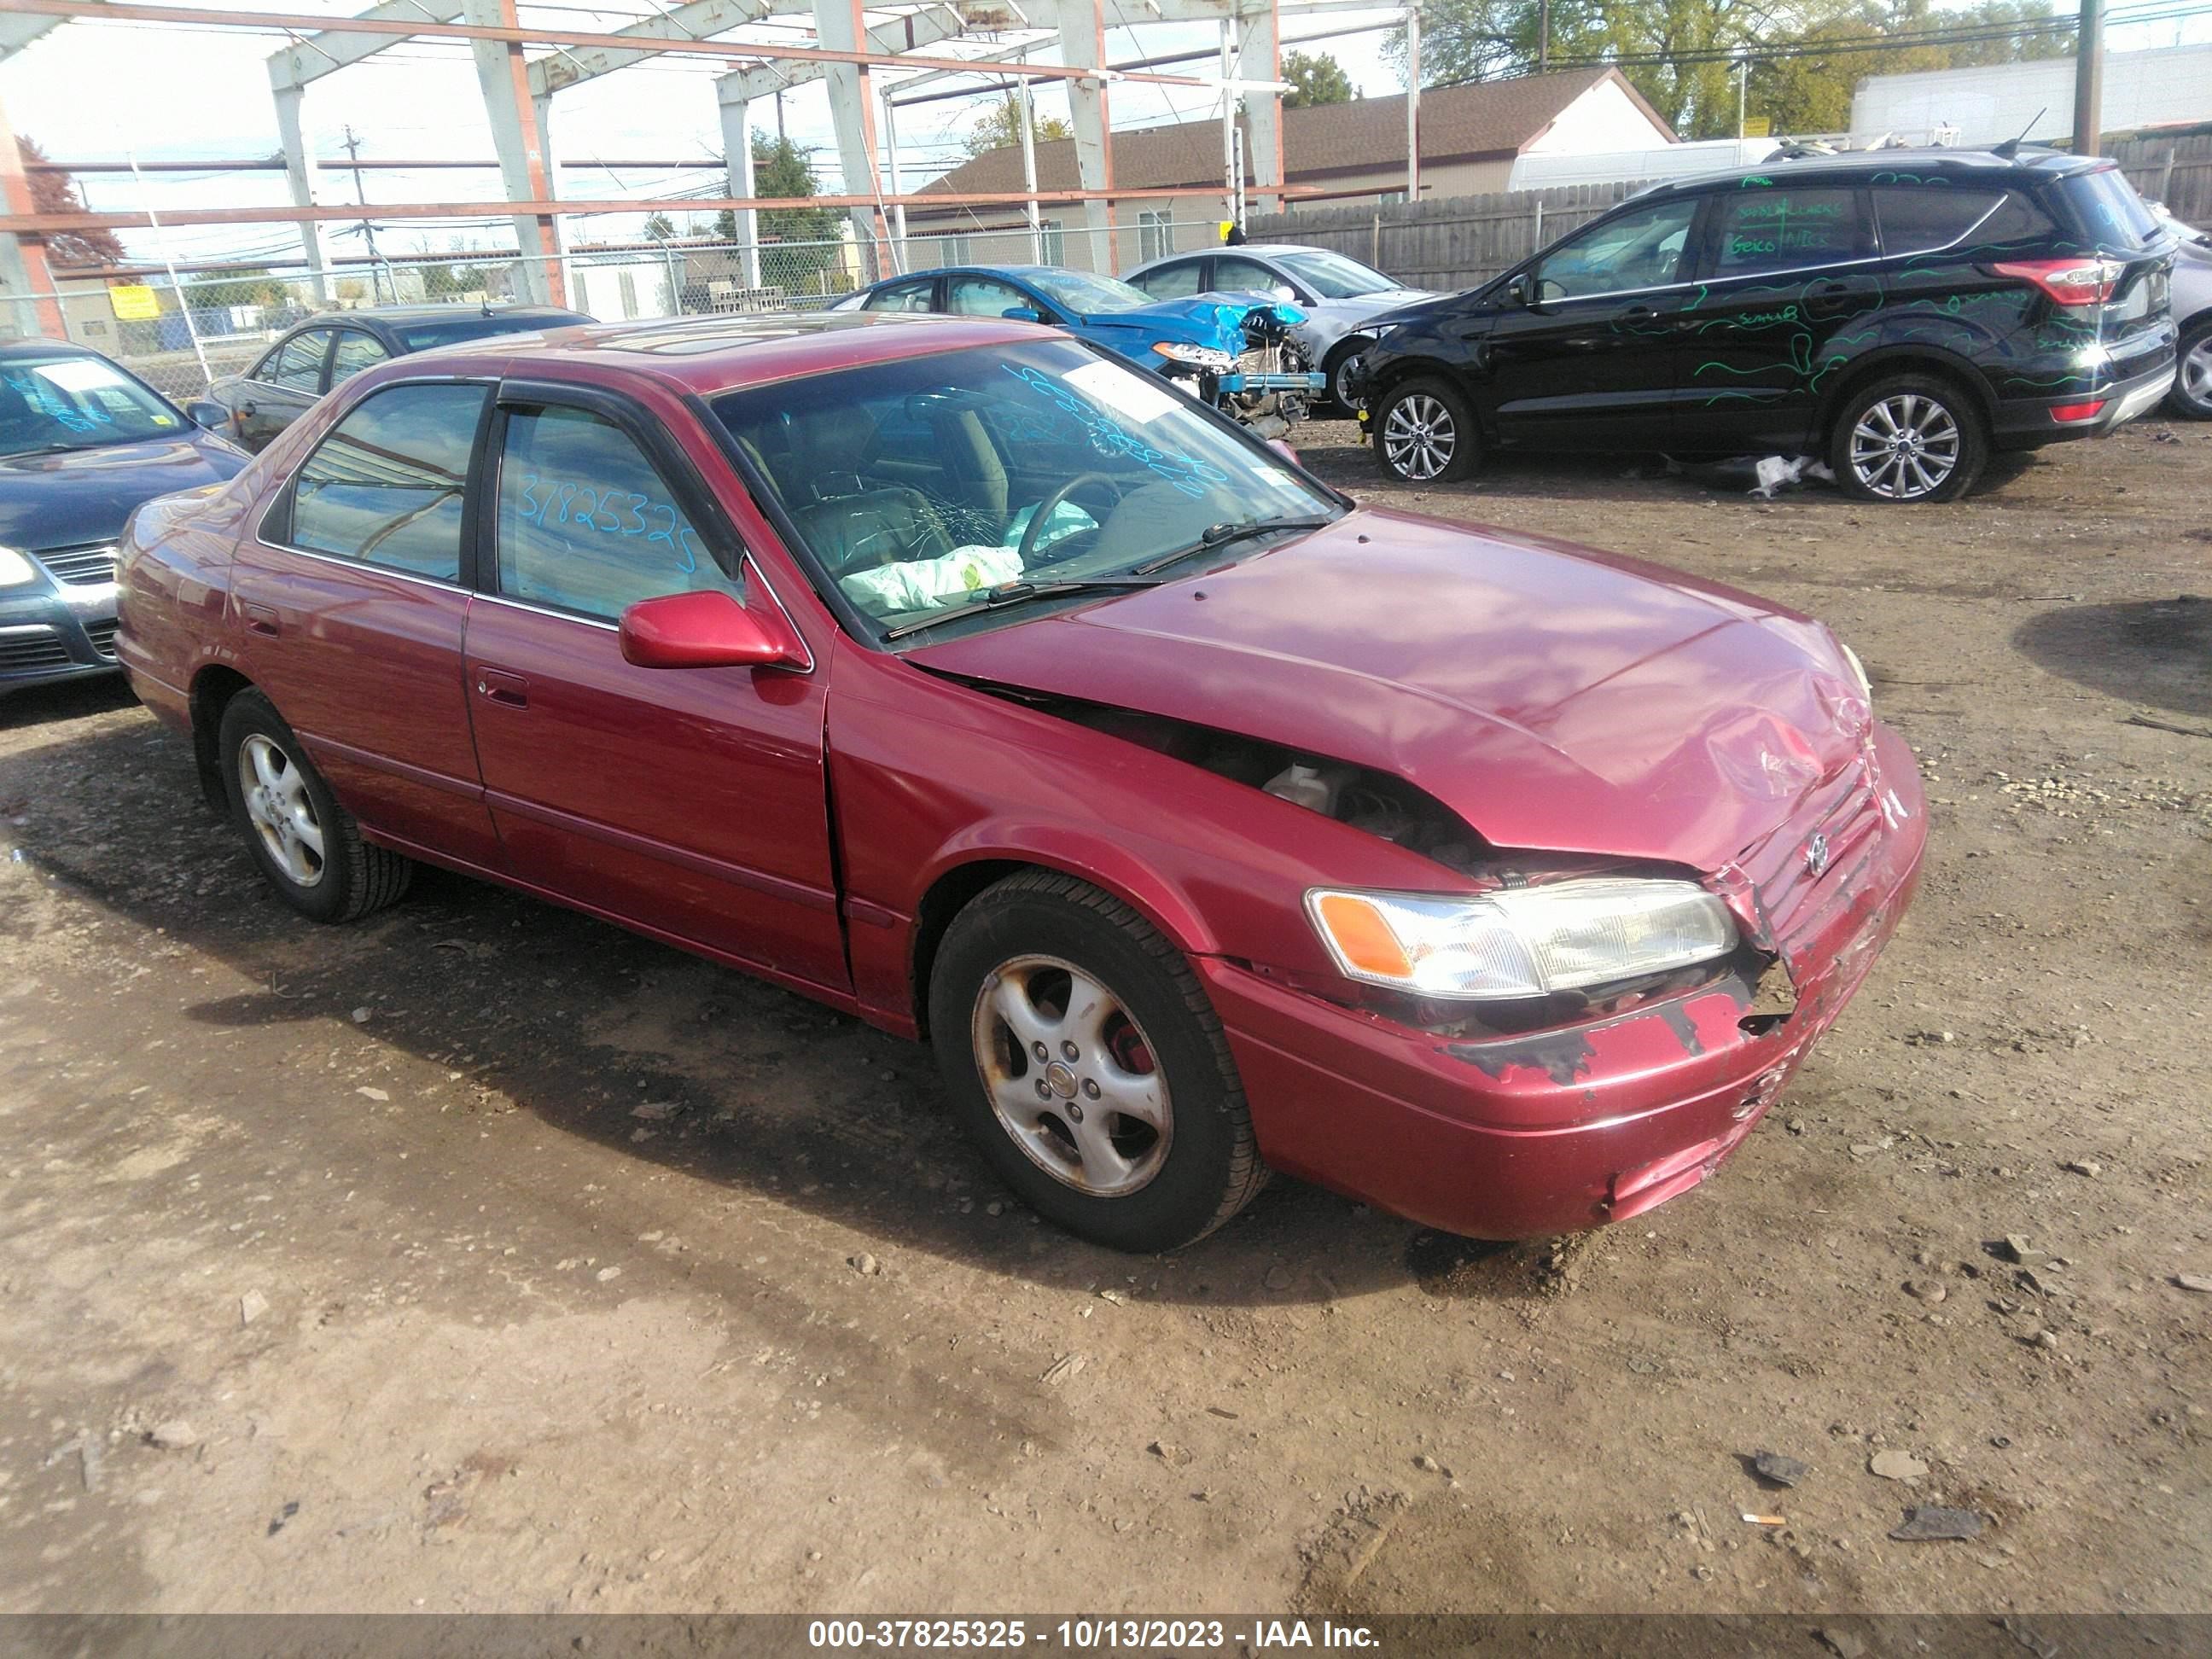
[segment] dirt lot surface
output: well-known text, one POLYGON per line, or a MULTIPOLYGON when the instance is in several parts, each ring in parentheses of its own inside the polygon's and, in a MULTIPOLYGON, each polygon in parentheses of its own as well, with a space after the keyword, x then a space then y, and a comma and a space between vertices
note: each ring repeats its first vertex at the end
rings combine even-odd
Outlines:
POLYGON ((1071 1242, 1015 1207, 945 1125, 927 1055, 799 1000, 591 921, 448 876, 357 929, 306 925, 263 890, 239 836, 199 805, 185 750, 114 688, 21 696, 0 718, 0 1607, 20 1610, 2212 1609, 2212 1297, 2178 1281, 2212 1273, 2206 1136, 2212 1073, 2212 428, 2150 424, 2050 455, 1956 507, 1885 512, 1811 488, 1765 504, 1626 461, 1511 467, 1425 495, 1384 489, 1345 428, 1316 428, 1311 462, 1368 498, 1589 541, 1747 586, 1821 616, 1856 647, 1929 774, 1936 834, 1920 902, 1860 998, 1758 1134, 1703 1188, 1627 1225, 1564 1243, 1486 1249, 1283 1181, 1214 1239, 1169 1259, 1124 1259, 1071 1242), (1907 1507, 1942 1503, 1987 1517, 1975 1541, 1891 1542, 1907 1507), (1810 1465, 1794 1489, 1765 1486, 1747 1466, 1763 1449, 1810 1465))

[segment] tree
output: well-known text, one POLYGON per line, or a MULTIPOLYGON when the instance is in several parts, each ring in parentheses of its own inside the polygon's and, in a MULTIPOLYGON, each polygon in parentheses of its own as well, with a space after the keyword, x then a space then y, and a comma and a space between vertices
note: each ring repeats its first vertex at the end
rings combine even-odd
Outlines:
POLYGON ((275 307, 283 305, 289 296, 286 286, 263 266, 240 266, 214 273, 210 279, 195 283, 190 290, 191 306, 197 310, 241 307, 275 307))
MULTIPOLYGON (((112 230, 101 228, 52 234, 43 240, 50 264, 64 269, 119 265, 127 262, 125 251, 112 230)), ((35 211, 45 214, 82 212, 85 209, 74 178, 65 173, 40 170, 28 173, 29 187, 35 211)), ((15 139, 24 163, 44 162, 49 159, 41 146, 32 137, 17 134, 15 139)))
MULTIPOLYGON (((763 254, 763 276, 771 283, 789 285, 837 264, 842 258, 842 210, 836 208, 793 208, 760 210, 756 216, 761 241, 801 245, 777 250, 773 258, 763 254)), ((811 150, 784 137, 757 133, 751 139, 755 195, 768 198, 805 198, 818 193, 811 162, 811 150)), ((716 216, 715 234, 726 241, 738 240, 738 228, 734 211, 726 210, 716 216)))
MULTIPOLYGON (((2024 60, 2071 52, 2071 32, 2026 27, 2053 16, 2048 0, 1977 0, 1961 8, 1937 10, 1934 0, 1550 0, 1547 61, 1557 69, 1617 59, 1637 89, 1684 138, 1729 137, 1736 131, 1736 72, 1729 54, 1743 48, 1795 50, 1750 64, 1747 111, 1768 117, 1776 133, 1836 131, 1848 128, 1852 86, 1867 75, 2024 60), (1869 50, 1869 38, 1984 28, 1987 38, 1958 41, 1899 42, 1869 50)), ((1538 60, 1540 0, 1425 0, 1422 9, 1424 85, 1453 84, 1530 73, 1538 60)), ((1389 46, 1404 74, 1402 40, 1389 46)))
POLYGON ((648 218, 643 228, 644 240, 657 242, 668 240, 677 234, 673 222, 665 212, 656 210, 648 218))
MULTIPOLYGON (((1021 139, 1019 100, 1017 94, 1009 91, 996 103, 988 107, 961 140, 969 160, 995 150, 1018 145, 1021 139)), ((1037 143, 1071 138, 1073 131, 1066 121, 1060 118, 1033 112, 1033 137, 1037 143)))
POLYGON ((1284 53, 1280 60, 1280 78, 1293 84, 1293 89, 1285 93, 1281 100, 1285 107, 1300 107, 1352 102, 1358 93, 1347 74, 1332 56, 1323 52, 1310 55, 1294 50, 1284 53))

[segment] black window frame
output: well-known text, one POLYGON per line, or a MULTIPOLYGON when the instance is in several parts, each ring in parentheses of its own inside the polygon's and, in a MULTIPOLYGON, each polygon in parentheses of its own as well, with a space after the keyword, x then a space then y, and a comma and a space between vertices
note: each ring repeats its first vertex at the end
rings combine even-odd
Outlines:
POLYGON ((481 513, 487 428, 497 406, 498 379, 446 374, 401 378, 381 382, 345 406, 292 469, 256 530, 259 541, 286 552, 462 592, 477 592, 473 574, 477 560, 477 520, 481 513), (464 480, 460 545, 456 577, 451 580, 330 550, 301 547, 294 539, 296 485, 301 474, 347 420, 375 398, 401 389, 453 386, 476 386, 487 392, 471 441, 468 469, 464 480))
POLYGON ((520 376, 500 380, 489 403, 489 416, 480 432, 474 519, 465 521, 464 569, 474 592, 486 599, 595 628, 614 631, 618 620, 503 593, 499 588, 496 513, 507 456, 507 430, 511 412, 555 406, 579 410, 606 420, 629 438, 657 473, 744 605, 751 600, 751 574, 758 567, 749 545, 712 487, 659 417, 630 395, 605 386, 550 378, 520 376))

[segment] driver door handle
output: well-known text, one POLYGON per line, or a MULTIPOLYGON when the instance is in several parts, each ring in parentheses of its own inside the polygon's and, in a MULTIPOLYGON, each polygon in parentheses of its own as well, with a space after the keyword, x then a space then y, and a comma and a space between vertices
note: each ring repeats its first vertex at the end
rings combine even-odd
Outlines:
POLYGON ((524 708, 528 706, 528 681, 526 677, 510 672, 480 666, 474 672, 473 682, 476 693, 489 701, 507 708, 524 708))

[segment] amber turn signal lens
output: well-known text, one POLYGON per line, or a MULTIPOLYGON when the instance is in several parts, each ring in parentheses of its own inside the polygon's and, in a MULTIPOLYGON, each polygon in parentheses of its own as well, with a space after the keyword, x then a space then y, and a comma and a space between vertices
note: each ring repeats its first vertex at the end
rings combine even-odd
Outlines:
POLYGON ((1331 893, 1317 896, 1314 906, 1322 922, 1348 966, 1379 978, 1407 978, 1413 974, 1413 963, 1379 909, 1370 901, 1350 894, 1331 893))

